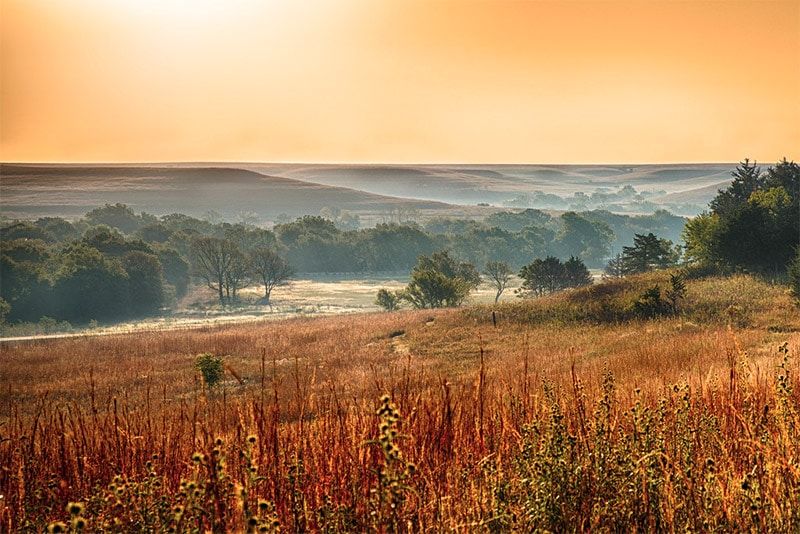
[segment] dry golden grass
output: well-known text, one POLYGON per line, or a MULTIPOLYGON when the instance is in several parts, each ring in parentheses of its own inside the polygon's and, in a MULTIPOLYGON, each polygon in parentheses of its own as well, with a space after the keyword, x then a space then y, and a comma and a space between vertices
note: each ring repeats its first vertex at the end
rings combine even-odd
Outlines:
MULTIPOLYGON (((0 453, 0 522, 6 530, 40 530, 51 521, 70 521, 66 502, 83 501, 89 528, 124 532, 175 529, 241 530, 271 527, 273 519, 289 531, 572 530, 768 529, 790 531, 800 525, 800 424, 796 358, 780 369, 782 343, 791 357, 800 353, 800 317, 783 290, 746 277, 729 279, 691 281, 683 317, 615 323, 572 317, 586 290, 529 302, 500 305, 498 327, 492 326, 489 307, 295 320, 197 330, 68 339, 9 344, 2 347, 0 453), (193 364, 197 353, 219 354, 244 383, 229 373, 219 391, 207 392, 193 364), (194 502, 187 483, 203 489, 194 502), (392 401, 374 415, 385 392, 392 401), (261 512, 253 512, 259 497, 268 500, 261 512), (206 455, 200 463, 191 461, 196 451, 206 455), (395 405, 402 419, 390 419, 395 405)), ((644 277, 603 289, 617 302, 656 279, 644 277)))

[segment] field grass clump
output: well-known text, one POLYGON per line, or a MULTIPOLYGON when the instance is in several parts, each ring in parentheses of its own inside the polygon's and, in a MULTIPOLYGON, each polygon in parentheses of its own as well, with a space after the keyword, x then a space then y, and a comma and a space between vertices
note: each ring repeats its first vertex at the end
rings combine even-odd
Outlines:
POLYGON ((605 280, 595 285, 565 291, 539 298, 490 306, 476 306, 464 311, 468 317, 484 319, 491 316, 491 310, 497 310, 505 320, 530 324, 587 322, 600 324, 613 323, 671 315, 702 324, 733 324, 741 328, 755 321, 768 322, 778 320, 781 312, 785 311, 788 317, 798 315, 784 286, 773 284, 750 275, 688 279, 681 276, 683 287, 680 300, 675 306, 670 300, 670 292, 674 290, 674 277, 682 275, 680 271, 657 271, 623 278, 605 280))

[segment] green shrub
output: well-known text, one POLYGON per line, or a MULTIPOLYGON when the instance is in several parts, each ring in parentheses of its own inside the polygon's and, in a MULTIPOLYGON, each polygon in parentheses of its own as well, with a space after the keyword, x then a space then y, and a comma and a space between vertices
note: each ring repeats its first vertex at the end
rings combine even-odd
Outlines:
POLYGON ((195 367, 201 372, 204 381, 208 387, 212 388, 220 383, 224 375, 224 366, 222 357, 217 356, 211 353, 203 353, 198 355, 195 362, 195 367))
POLYGON ((662 298, 659 286, 652 286, 639 295, 632 308, 635 315, 640 318, 645 319, 651 319, 662 316, 668 315, 670 311, 670 307, 668 302, 662 298))
POLYGON ((399 308, 401 299, 397 292, 392 292, 384 288, 378 290, 375 303, 386 311, 394 311, 399 308))

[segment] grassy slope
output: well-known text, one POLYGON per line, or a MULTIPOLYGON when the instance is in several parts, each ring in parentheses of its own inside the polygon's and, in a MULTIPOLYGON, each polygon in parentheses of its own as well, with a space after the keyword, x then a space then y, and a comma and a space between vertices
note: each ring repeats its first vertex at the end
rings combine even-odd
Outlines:
MULTIPOLYGON (((384 512, 370 517, 368 488, 376 485, 372 468, 383 461, 363 446, 378 424, 373 411, 381 394, 389 391, 405 418, 401 447, 420 469, 410 482, 417 494, 399 508, 415 528, 456 528, 481 522, 521 529, 540 526, 639 524, 643 527, 703 526, 693 521, 714 521, 723 528, 754 524, 739 484, 749 471, 758 474, 762 501, 773 505, 760 520, 785 531, 799 512, 777 508, 798 495, 797 471, 775 471, 779 465, 798 465, 798 444, 786 445, 790 430, 761 408, 781 409, 773 387, 778 345, 786 341, 791 355, 800 353, 800 317, 783 288, 744 277, 690 281, 684 317, 645 322, 608 323, 591 314, 598 295, 622 309, 634 293, 665 278, 659 273, 537 300, 501 305, 499 327, 492 327, 488 307, 435 311, 410 311, 130 336, 62 340, 3 346, 4 372, 0 374, 0 405, 6 406, 0 464, 11 467, 0 474, 0 491, 8 497, 1 515, 23 525, 23 517, 57 519, 66 499, 85 499, 118 472, 136 481, 153 451, 160 454, 155 467, 168 488, 192 473, 191 452, 210 449, 214 436, 226 436, 233 477, 241 463, 233 459, 247 432, 258 433, 258 458, 267 479, 256 493, 275 501, 281 522, 289 529, 305 524, 318 527, 326 493, 344 510, 335 524, 366 526, 372 521, 392 522, 384 512), (662 415, 645 434, 662 444, 659 454, 672 459, 639 480, 624 462, 652 460, 656 444, 640 450, 628 412, 637 402, 662 415), (224 393, 205 398, 193 369, 194 354, 207 351, 220 353, 246 384, 229 379, 224 393), (706 457, 715 459, 720 483, 687 487, 669 473, 688 472, 704 481, 706 457), (605 485, 654 484, 647 510, 632 496, 605 485), (606 373, 613 374, 618 393, 610 409, 603 408, 604 380, 606 373), (302 454, 306 480, 299 491, 286 474, 302 454), (591 453, 607 445, 617 467, 597 465, 591 453), (705 509, 688 500, 710 490, 723 493, 705 509), (560 417, 576 444, 550 447, 560 436, 560 417), (581 476, 552 472, 560 462, 583 470, 581 476), (759 458, 752 453, 752 432, 764 432, 759 458), (292 492, 301 499, 306 512, 292 512, 292 492), (18 504, 20 475, 27 485, 25 499, 18 504), (42 492, 50 479, 63 480, 61 487, 42 492), (738 362, 746 351, 748 373, 738 362), (682 392, 692 396, 683 412, 682 392), (553 395, 540 386, 552 383, 553 395), (709 416, 718 422, 706 429, 709 416)), ((134 512, 95 505, 94 522, 134 512)), ((798 391, 785 396, 797 424, 798 391)), ((229 512, 230 526, 242 516, 229 512)))

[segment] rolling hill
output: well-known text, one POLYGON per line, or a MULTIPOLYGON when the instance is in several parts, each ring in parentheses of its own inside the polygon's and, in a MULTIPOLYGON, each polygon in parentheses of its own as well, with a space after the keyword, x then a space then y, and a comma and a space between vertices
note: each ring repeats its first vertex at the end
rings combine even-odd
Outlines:
POLYGON ((399 208, 421 210, 443 210, 449 207, 441 202, 402 199, 336 186, 317 184, 285 177, 272 176, 236 168, 167 165, 163 166, 81 165, 15 165, 5 164, 0 167, 0 192, 3 215, 13 217, 54 216, 78 216, 99 205, 120 202, 157 215, 178 212, 199 216, 212 209, 227 217, 233 217, 242 212, 251 212, 265 218, 271 218, 283 213, 292 216, 319 212, 325 205, 358 212, 376 212, 399 208))

